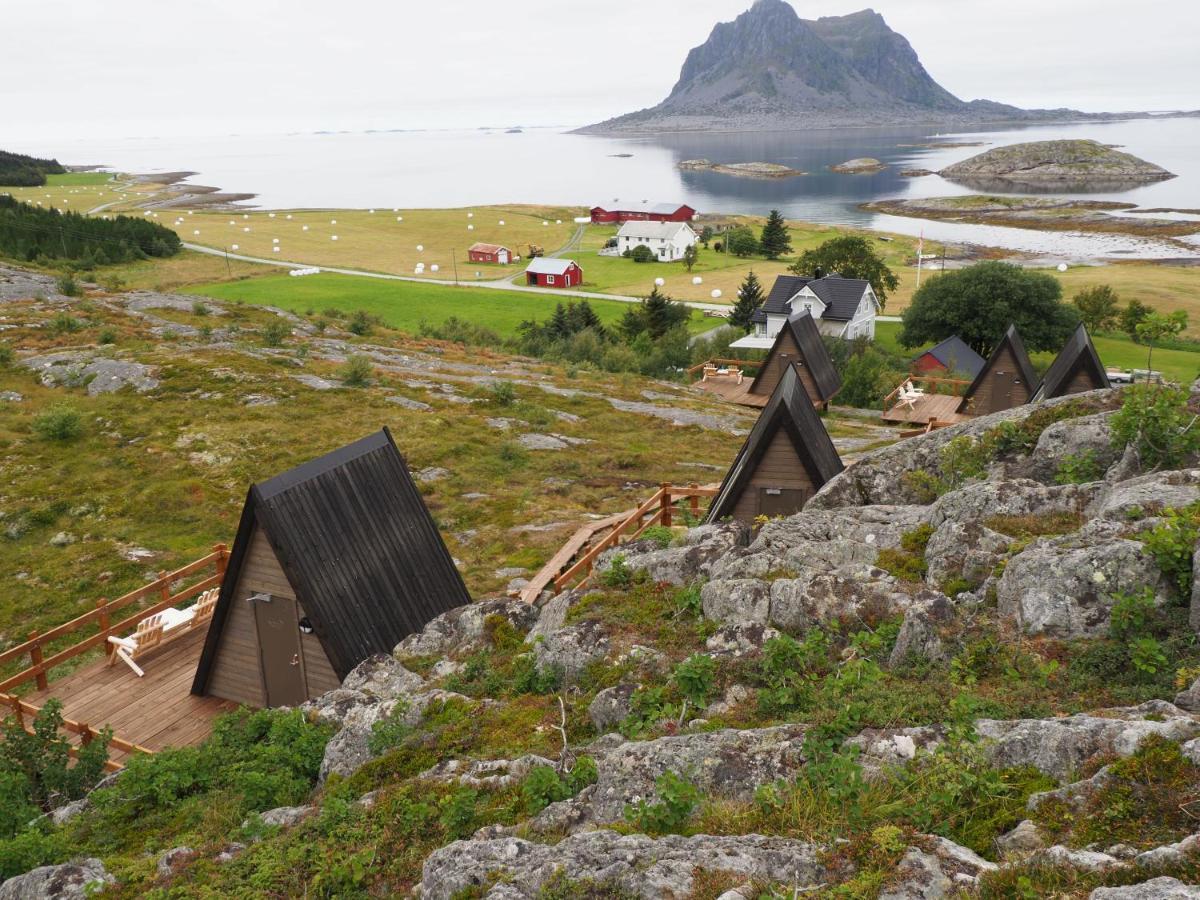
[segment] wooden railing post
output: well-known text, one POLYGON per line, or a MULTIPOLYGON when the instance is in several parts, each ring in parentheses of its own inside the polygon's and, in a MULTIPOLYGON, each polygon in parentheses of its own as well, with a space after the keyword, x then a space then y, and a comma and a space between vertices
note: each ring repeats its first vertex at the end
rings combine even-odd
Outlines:
POLYGON ((11 704, 18 727, 25 730, 24 713, 20 698, 15 695, 10 695, 8 698, 11 704))
POLYGON ((41 668, 44 658, 40 642, 38 642, 39 632, 35 630, 30 632, 29 640, 34 642, 30 649, 31 667, 36 669, 36 683, 39 690, 48 690, 48 681, 45 672, 41 668))
POLYGON ((159 572, 158 583, 158 588, 160 599, 164 601, 170 599, 170 582, 168 578, 168 574, 165 570, 159 572))
POLYGON ((690 501, 690 511, 694 521, 699 519, 699 496, 695 492, 699 487, 698 483, 692 481, 688 486, 691 492, 690 501))
POLYGON ((99 613, 99 621, 100 633, 103 637, 104 641, 104 648, 106 656, 110 656, 115 649, 115 646, 109 642, 111 621, 106 599, 102 598, 97 601, 97 606, 99 613))
POLYGON ((217 557, 215 562, 216 574, 223 577, 227 569, 228 561, 228 553, 227 546, 223 543, 214 544, 213 550, 217 557))
POLYGON ((662 495, 660 502, 660 512, 659 519, 661 524, 666 527, 672 527, 671 485, 668 481, 661 484, 662 495))
POLYGON ((81 745, 85 747, 93 741, 93 734, 90 726, 84 723, 79 723, 78 727, 81 745))

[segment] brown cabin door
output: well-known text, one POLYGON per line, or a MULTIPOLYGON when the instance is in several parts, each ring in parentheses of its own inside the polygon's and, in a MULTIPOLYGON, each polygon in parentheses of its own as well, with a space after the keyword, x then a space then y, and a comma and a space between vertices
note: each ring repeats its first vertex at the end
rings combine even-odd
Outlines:
POLYGON ((772 518, 782 516, 789 516, 799 512, 810 495, 810 491, 802 489, 794 489, 761 487, 758 492, 758 514, 772 518))
POLYGON ((299 625, 296 604, 292 597, 261 595, 253 601, 264 681, 268 707, 297 706, 307 699, 300 653, 299 625))

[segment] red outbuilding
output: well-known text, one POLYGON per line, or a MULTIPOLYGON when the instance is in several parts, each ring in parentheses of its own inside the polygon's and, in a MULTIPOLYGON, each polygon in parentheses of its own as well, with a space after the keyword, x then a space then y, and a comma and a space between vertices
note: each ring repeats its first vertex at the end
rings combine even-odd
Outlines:
POLYGON ((640 203, 610 207, 595 207, 590 210, 592 224, 621 223, 628 221, 692 222, 697 215, 697 211, 686 204, 655 202, 644 201, 640 203))
POLYGON ((572 260, 554 258, 538 257, 531 260, 526 270, 527 284, 544 287, 565 288, 576 286, 582 283, 583 277, 582 269, 572 260))
POLYGON ((501 264, 506 265, 515 259, 514 255, 506 246, 484 243, 475 243, 468 249, 468 259, 472 262, 501 264))

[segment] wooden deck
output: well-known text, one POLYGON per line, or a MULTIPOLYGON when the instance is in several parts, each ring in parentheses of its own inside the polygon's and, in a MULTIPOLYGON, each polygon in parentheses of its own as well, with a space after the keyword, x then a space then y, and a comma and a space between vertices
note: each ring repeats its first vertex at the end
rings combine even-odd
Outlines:
MULTIPOLYGON (((26 695, 21 699, 40 708, 50 697, 62 700, 64 717, 99 728, 111 727, 116 736, 151 750, 199 743, 210 733, 213 719, 219 714, 236 708, 236 704, 213 697, 194 697, 190 691, 205 636, 205 630, 200 629, 138 659, 146 674, 140 679, 121 661, 109 667, 103 659, 81 667, 68 675, 51 681, 48 689, 26 695)), ((118 763, 125 761, 126 754, 114 749, 109 756, 118 763)))
POLYGON ((753 377, 744 376, 740 385, 734 377, 715 376, 696 382, 694 386, 706 391, 716 394, 727 401, 746 406, 760 409, 765 407, 770 398, 768 395, 756 395, 749 393, 750 388, 754 381, 753 377))
POLYGON ((958 413, 957 408, 961 402, 961 397, 947 394, 928 394, 915 401, 911 407, 907 405, 895 405, 882 414, 882 421, 897 424, 927 425, 932 419, 942 423, 955 424, 972 418, 958 413))

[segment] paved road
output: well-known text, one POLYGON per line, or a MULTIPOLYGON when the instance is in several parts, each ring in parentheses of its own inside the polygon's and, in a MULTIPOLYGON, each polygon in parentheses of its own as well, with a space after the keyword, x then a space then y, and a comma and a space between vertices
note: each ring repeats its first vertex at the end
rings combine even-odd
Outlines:
MULTIPOLYGON (((389 274, 339 267, 319 266, 322 272, 326 272, 386 280, 450 286, 459 286, 528 293, 551 297, 561 296, 609 300, 630 303, 640 303, 640 298, 614 294, 561 289, 543 288, 513 283, 508 279, 468 282, 389 274)), ((220 249, 185 242, 183 246, 189 250, 230 259, 290 269, 309 268, 308 264, 276 260, 226 252, 220 249)), ((689 301, 680 301, 692 308, 708 311, 728 311, 730 307, 726 305, 689 301)))

